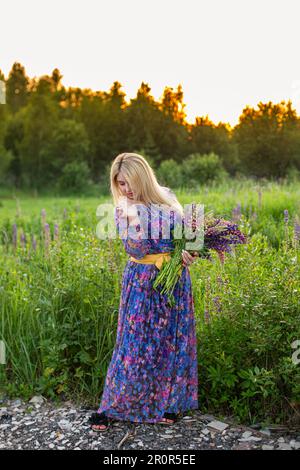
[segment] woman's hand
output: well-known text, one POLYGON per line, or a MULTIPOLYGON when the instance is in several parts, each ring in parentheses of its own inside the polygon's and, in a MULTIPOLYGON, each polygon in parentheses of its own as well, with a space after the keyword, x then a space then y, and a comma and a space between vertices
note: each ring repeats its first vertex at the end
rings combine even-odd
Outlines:
POLYGON ((120 216, 125 218, 129 215, 132 215, 132 211, 133 213, 135 208, 134 206, 134 202, 128 198, 124 197, 119 201, 118 209, 120 216))
POLYGON ((185 267, 190 265, 191 264, 199 257, 199 253, 198 252, 194 252, 190 253, 188 251, 184 250, 182 250, 182 256, 183 264, 185 267))
POLYGON ((130 225, 135 225, 139 223, 139 219, 138 215, 137 208, 138 201, 132 200, 128 198, 125 197, 120 200, 118 207, 118 213, 119 217, 127 220, 130 225))

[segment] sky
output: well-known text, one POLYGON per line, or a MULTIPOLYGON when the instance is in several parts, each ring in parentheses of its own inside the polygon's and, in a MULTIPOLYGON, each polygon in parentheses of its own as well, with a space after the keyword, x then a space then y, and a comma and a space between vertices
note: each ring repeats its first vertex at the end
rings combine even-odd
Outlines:
POLYGON ((289 98, 300 116, 300 30, 298 26, 300 15, 300 0, 95 0, 8 0, 0 0, 0 68, 7 78, 14 62, 21 62, 30 78, 52 73, 54 68, 58 68, 63 76, 62 83, 69 86, 108 91, 114 81, 119 81, 128 101, 136 95, 138 89, 143 81, 148 84, 155 99, 159 100, 166 85, 175 89, 182 84, 188 122, 194 122, 196 116, 207 116, 216 124, 220 121, 235 125, 245 105, 256 107, 260 101, 278 103, 289 98))

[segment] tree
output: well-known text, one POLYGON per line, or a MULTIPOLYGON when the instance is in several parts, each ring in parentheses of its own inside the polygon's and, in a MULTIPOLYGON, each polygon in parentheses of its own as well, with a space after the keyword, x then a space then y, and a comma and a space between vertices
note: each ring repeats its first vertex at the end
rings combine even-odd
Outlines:
POLYGON ((299 165, 300 145, 300 134, 299 119, 296 112, 292 107, 291 101, 281 101, 278 105, 271 102, 265 103, 260 102, 257 110, 248 106, 244 108, 238 124, 234 129, 233 134, 233 141, 237 143, 243 172, 259 177, 281 177, 285 176, 287 169, 293 164, 299 165))
POLYGON ((25 106, 28 100, 29 93, 28 88, 29 80, 25 72, 25 68, 19 63, 15 62, 9 74, 6 84, 6 98, 7 104, 12 113, 15 113, 23 107, 25 106))
POLYGON ((89 156, 89 165, 94 176, 98 181, 100 173, 104 171, 104 167, 111 162, 114 156, 119 153, 126 147, 127 135, 125 121, 124 108, 126 107, 125 94, 121 89, 122 85, 118 82, 114 82, 108 93, 103 93, 97 92, 90 96, 85 96, 83 99, 79 109, 79 120, 84 123, 91 145, 89 156))
POLYGON ((171 116, 173 120, 181 124, 184 124, 186 118, 186 114, 184 110, 185 106, 186 106, 183 102, 183 94, 182 85, 180 84, 175 92, 174 92, 172 87, 165 87, 162 98, 161 97, 160 109, 167 114, 171 116))
POLYGON ((76 162, 86 161, 89 153, 89 140, 83 124, 69 119, 63 119, 56 123, 53 128, 51 140, 47 142, 42 151, 43 160, 48 162, 48 177, 51 179, 60 175, 64 166, 69 163, 76 162))
POLYGON ((24 136, 19 146, 19 151, 23 176, 26 176, 26 180, 30 186, 33 185, 39 187, 43 186, 48 183, 49 179, 48 172, 50 167, 47 153, 45 150, 52 140, 54 129, 57 125, 59 113, 58 106, 49 94, 45 92, 45 88, 41 87, 36 93, 32 94, 28 103, 27 107, 23 109, 22 116, 24 136))
POLYGON ((144 148, 146 141, 148 141, 152 138, 148 135, 151 134, 151 124, 155 111, 158 107, 155 102, 154 97, 150 94, 151 89, 146 83, 142 82, 137 92, 136 98, 131 99, 128 107, 126 108, 125 113, 126 118, 125 120, 128 131, 127 134, 127 142, 129 148, 144 148))
POLYGON ((195 153, 206 154, 212 152, 216 153, 222 159, 225 169, 233 175, 238 165, 238 156, 237 147, 231 140, 230 128, 224 123, 220 122, 216 125, 206 116, 204 117, 196 117, 194 125, 190 127, 190 137, 191 153, 195 153))
POLYGON ((10 117, 8 122, 4 138, 4 148, 9 151, 12 156, 8 169, 11 176, 16 187, 20 187, 21 185, 22 174, 21 159, 20 146, 22 141, 24 137, 24 130, 23 119, 20 112, 10 117))
POLYGON ((163 111, 161 104, 156 102, 150 92, 150 87, 143 81, 137 93, 137 97, 131 100, 129 105, 125 111, 125 121, 128 128, 127 148, 144 148, 150 156, 150 153, 157 166, 165 158, 173 158, 179 161, 184 153, 183 146, 187 140, 187 130, 179 122, 175 121, 172 113, 163 111))
POLYGON ((2 182, 4 181, 7 171, 12 160, 13 156, 11 152, 5 148, 4 143, 5 136, 7 129, 8 121, 9 117, 6 103, 5 90, 5 77, 1 70, 0 71, 0 130, 0 178, 2 182), (3 83, 3 88, 1 87, 3 83), (2 93, 3 91, 3 97, 2 93))

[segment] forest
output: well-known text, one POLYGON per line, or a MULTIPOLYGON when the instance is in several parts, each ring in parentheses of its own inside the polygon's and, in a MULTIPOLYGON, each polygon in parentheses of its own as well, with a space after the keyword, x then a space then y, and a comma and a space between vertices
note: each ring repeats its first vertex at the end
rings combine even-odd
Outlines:
POLYGON ((142 81, 135 98, 127 102, 120 82, 115 81, 108 91, 65 87, 62 82, 63 75, 56 67, 51 75, 29 78, 23 65, 15 61, 7 78, 0 70, 0 82, 2 86, 2 103, 0 107, 0 183, 3 188, 13 188, 58 194, 77 193, 91 195, 108 192, 108 178, 110 163, 117 154, 126 151, 136 152, 145 156, 154 168, 161 182, 175 187, 194 186, 240 177, 277 180, 300 178, 300 119, 290 101, 258 103, 256 109, 246 105, 241 112, 238 124, 233 127, 228 123, 213 123, 207 115, 196 117, 194 123, 187 123, 182 85, 174 89, 166 86, 160 100, 156 101, 152 95, 150 85, 142 81))

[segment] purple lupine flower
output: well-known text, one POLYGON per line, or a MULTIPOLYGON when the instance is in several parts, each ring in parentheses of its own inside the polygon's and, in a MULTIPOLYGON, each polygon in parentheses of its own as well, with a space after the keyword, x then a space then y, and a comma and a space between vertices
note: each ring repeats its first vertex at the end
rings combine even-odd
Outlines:
POLYGON ((24 232, 22 232, 20 238, 22 248, 25 248, 26 244, 26 237, 24 232))
POLYGON ((285 209, 284 212, 284 222, 287 224, 289 220, 289 214, 287 209, 285 209))
POLYGON ((36 240, 34 235, 32 233, 31 241, 33 250, 36 251, 36 240))
POLYGON ((45 241, 45 248, 48 249, 50 242, 50 227, 48 223, 45 223, 44 227, 45 241))
MULTIPOLYGON (((213 223, 206 227, 205 232, 204 239, 204 243, 207 249, 212 249, 217 251, 219 253, 228 252, 232 251, 230 245, 241 244, 247 243, 247 237, 239 230, 237 225, 229 221, 222 219, 214 219, 213 223)), ((223 255, 219 255, 222 262, 223 255)))
POLYGON ((58 241, 59 237, 59 228, 58 224, 55 224, 54 227, 54 240, 58 241))
POLYGON ((204 318, 206 323, 210 322, 210 314, 208 310, 205 310, 204 313, 204 318))
MULTIPOLYGON (((230 221, 225 220, 222 218, 211 217, 210 215, 204 218, 204 246, 199 251, 200 254, 206 253, 212 250, 216 251, 222 263, 224 263, 225 257, 225 252, 230 253, 232 249, 231 245, 242 244, 247 243, 247 236, 238 229, 238 225, 230 221)), ((155 290, 159 284, 163 287, 163 292, 168 292, 170 295, 169 300, 172 301, 172 293, 178 278, 178 273, 181 266, 181 252, 186 245, 187 240, 184 236, 183 239, 177 240, 174 239, 175 248, 173 258, 166 264, 166 269, 162 268, 161 272, 157 276, 153 285, 155 290)))
POLYGON ((241 215, 241 205, 239 202, 236 207, 232 211, 232 218, 234 221, 238 221, 240 219, 241 215))
POLYGON ((17 225, 15 224, 13 224, 13 238, 12 236, 13 246, 15 250, 17 247, 17 225))
POLYGON ((294 224, 294 237, 295 241, 299 241, 300 239, 300 224, 296 222, 294 224))
POLYGON ((221 307, 220 296, 215 296, 213 299, 213 301, 215 305, 217 312, 220 313, 222 309, 221 307))

